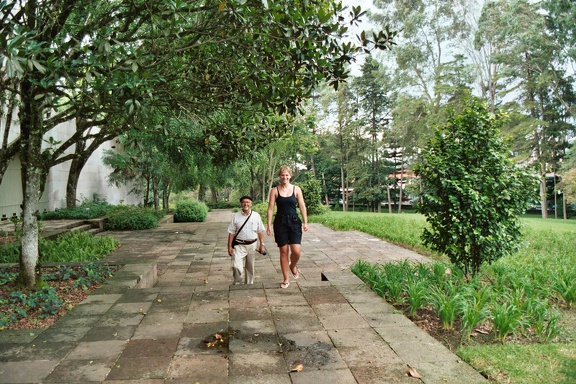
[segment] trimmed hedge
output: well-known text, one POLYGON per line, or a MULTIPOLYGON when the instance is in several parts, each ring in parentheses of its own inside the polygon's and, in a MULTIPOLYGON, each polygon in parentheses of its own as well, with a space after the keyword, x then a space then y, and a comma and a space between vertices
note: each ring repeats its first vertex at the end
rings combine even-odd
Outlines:
POLYGON ((127 206, 120 206, 108 215, 108 219, 105 225, 105 229, 110 230, 138 230, 154 228, 158 226, 158 220, 166 214, 162 211, 156 211, 152 209, 127 206))
POLYGON ((205 222, 209 209, 205 203, 198 201, 185 200, 177 203, 176 208, 174 214, 174 222, 205 222))
POLYGON ((77 220, 83 220, 92 219, 104 216, 116 209, 116 207, 105 202, 87 202, 75 208, 66 208, 58 209, 55 211, 38 214, 38 218, 42 220, 68 220, 72 219, 77 220))

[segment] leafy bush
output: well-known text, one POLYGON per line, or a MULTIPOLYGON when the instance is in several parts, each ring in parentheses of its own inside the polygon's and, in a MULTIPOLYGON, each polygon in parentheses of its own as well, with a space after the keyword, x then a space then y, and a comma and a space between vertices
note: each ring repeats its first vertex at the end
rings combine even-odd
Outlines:
POLYGON ((205 203, 198 201, 185 200, 177 203, 176 209, 174 215, 174 222, 205 222, 208 212, 208 207, 205 203))
POLYGON ((267 214, 268 202, 262 202, 255 204, 252 206, 252 210, 259 213, 261 217, 264 224, 266 224, 267 220, 267 214))
POLYGON ((130 206, 119 207, 107 215, 108 219, 105 225, 105 229, 110 230, 140 230, 154 228, 158 226, 159 215, 164 216, 164 211, 157 211, 147 208, 141 208, 130 206))
MULTIPOLYGON (((39 252, 41 256, 41 262, 74 262, 78 261, 82 262, 98 260, 106 256, 113 250, 119 246, 119 241, 109 236, 94 236, 86 232, 78 232, 65 233, 54 240, 50 240, 42 237, 39 240, 39 252)), ((20 254, 20 248, 15 244, 8 244, 0 248, 0 263, 18 263, 20 254)))
POLYGON ((317 215, 325 213, 327 209, 323 206, 321 202, 322 196, 322 189, 320 181, 314 178, 310 174, 305 181, 299 182, 299 186, 301 187, 305 202, 306 206, 307 213, 310 215, 317 215))
POLYGON ((94 236, 85 232, 75 231, 64 234, 53 241, 42 239, 40 249, 42 257, 42 262, 82 262, 98 260, 106 256, 113 250, 119 246, 119 241, 109 236, 94 236))
POLYGON ((50 212, 46 212, 38 215, 39 219, 44 220, 55 220, 74 219, 83 220, 96 218, 104 216, 116 208, 114 207, 116 206, 110 205, 106 202, 98 201, 100 202, 87 202, 75 208, 65 208, 50 212))
POLYGON ((491 115, 485 103, 473 98, 466 102, 459 114, 450 109, 448 121, 437 128, 434 137, 429 140, 421 155, 421 163, 415 167, 415 174, 421 177, 423 203, 418 207, 419 212, 425 215, 431 227, 423 229, 423 242, 437 252, 446 254, 453 263, 473 275, 478 273, 482 264, 489 264, 516 251, 521 237, 520 215, 526 210, 532 197, 528 191, 536 190, 537 180, 516 165, 507 155, 507 148, 498 130, 505 124, 504 114, 491 115))
POLYGON ((216 209, 232 209, 238 206, 233 202, 225 201, 227 202, 210 202, 206 203, 209 209, 209 210, 216 209))
POLYGON ((0 247, 0 263, 17 263, 19 259, 20 251, 19 247, 19 243, 8 243, 0 247))

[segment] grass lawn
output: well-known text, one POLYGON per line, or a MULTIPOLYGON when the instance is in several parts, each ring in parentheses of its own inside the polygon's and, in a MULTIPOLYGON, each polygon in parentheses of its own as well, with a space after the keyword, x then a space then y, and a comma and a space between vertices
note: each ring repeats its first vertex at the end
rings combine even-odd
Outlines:
MULTIPOLYGON (((554 307, 561 314, 558 323, 560 330, 557 336, 550 342, 537 342, 512 335, 504 344, 493 342, 485 345, 478 343, 463 343, 455 352, 462 358, 494 382, 505 383, 539 384, 543 382, 550 383, 576 383, 576 305, 569 307, 552 292, 549 286, 555 283, 555 277, 563 273, 576 276, 576 220, 562 220, 527 217, 522 220, 525 225, 523 230, 524 236, 520 250, 513 256, 499 260, 489 267, 516 284, 520 283, 527 291, 538 290, 550 293, 550 302, 559 303, 554 307)), ((372 213, 330 212, 324 215, 310 217, 309 221, 323 224, 336 230, 358 230, 413 250, 437 260, 446 261, 446 259, 434 254, 423 246, 420 240, 420 235, 426 222, 422 215, 410 213, 402 214, 372 213)), ((569 281, 567 289, 572 289, 567 295, 573 294, 576 290, 576 281, 569 281)))

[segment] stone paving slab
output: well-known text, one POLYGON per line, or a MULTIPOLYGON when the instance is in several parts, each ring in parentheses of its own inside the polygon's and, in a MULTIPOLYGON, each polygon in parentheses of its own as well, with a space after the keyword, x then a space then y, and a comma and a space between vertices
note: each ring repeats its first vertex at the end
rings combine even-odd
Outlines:
MULTIPOLYGON (((427 263, 424 257, 357 231, 337 232, 318 224, 311 224, 303 239, 303 252, 299 267, 302 276, 298 280, 292 279, 289 289, 278 288, 282 280, 277 249, 269 247, 269 255, 257 257, 255 285, 231 285, 231 261, 227 253, 227 226, 233 211, 211 211, 205 223, 163 223, 157 229, 129 232, 106 232, 122 242, 122 247, 108 256, 107 261, 126 265, 113 278, 51 327, 45 330, 0 332, 0 383, 63 383, 150 384, 170 383, 295 384, 442 383, 488 383, 482 376, 367 288, 349 269, 359 257, 373 264, 408 259, 427 263), (408 376, 408 366, 415 368, 424 378, 416 379, 408 376)), ((266 238, 268 244, 273 244, 273 238, 266 238)))

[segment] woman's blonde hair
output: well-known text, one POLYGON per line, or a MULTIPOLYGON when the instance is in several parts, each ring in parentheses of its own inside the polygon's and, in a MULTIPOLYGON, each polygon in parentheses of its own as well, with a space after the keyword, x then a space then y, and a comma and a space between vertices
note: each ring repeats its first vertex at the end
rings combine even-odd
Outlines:
POLYGON ((284 172, 286 172, 291 176, 292 176, 292 172, 290 167, 285 165, 281 167, 278 173, 278 177, 279 176, 284 172))

